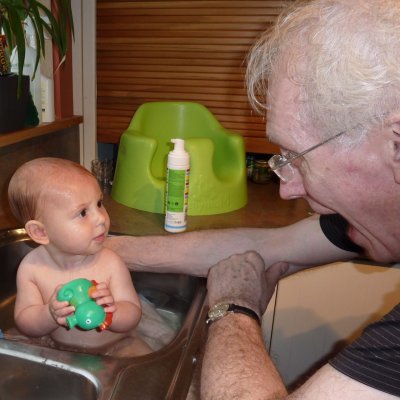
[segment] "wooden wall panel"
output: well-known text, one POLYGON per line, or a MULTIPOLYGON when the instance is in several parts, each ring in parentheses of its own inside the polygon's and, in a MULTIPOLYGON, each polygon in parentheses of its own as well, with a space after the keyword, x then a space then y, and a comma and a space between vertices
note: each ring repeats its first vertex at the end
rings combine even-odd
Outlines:
POLYGON ((139 104, 150 101, 187 100, 202 103, 211 110, 223 126, 245 136, 247 150, 252 152, 269 153, 278 150, 265 139, 265 122, 262 117, 254 115, 249 106, 244 86, 244 61, 247 53, 256 38, 273 22, 277 15, 290 0, 284 1, 263 0, 259 1, 201 0, 127 1, 97 0, 97 136, 99 142, 118 143, 121 134, 126 128, 139 104))

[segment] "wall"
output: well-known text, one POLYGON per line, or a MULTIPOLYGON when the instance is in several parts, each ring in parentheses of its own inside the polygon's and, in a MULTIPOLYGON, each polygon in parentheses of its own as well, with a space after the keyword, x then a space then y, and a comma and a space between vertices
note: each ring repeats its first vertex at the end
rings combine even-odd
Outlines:
POLYGON ((31 139, 11 145, 0 148, 0 228, 16 227, 19 226, 10 213, 8 204, 7 195, 8 182, 15 170, 26 161, 39 157, 48 156, 64 158, 79 162, 80 155, 79 152, 79 127, 77 126, 31 139))
POLYGON ((294 389, 344 347, 358 337, 366 326, 382 317, 398 304, 400 284, 400 265, 382 266, 360 262, 340 262, 311 269, 290 276, 280 281, 277 291, 274 311, 269 308, 269 314, 274 313, 272 327, 266 327, 264 334, 270 350, 270 354, 287 386, 294 389))

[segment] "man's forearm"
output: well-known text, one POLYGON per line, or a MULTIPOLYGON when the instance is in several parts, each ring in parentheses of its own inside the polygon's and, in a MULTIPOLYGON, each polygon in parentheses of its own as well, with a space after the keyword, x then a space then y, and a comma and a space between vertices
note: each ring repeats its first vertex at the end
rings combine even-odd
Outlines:
POLYGON ((234 229, 230 230, 208 230, 184 233, 177 235, 134 237, 136 236, 117 236, 111 237, 106 240, 105 245, 115 251, 123 260, 131 270, 144 271, 181 273, 185 273, 197 276, 207 276, 209 267, 233 253, 235 248, 232 248, 232 241, 236 241, 235 234, 231 234, 234 229), (225 241, 226 244, 220 244, 225 241))
POLYGON ((253 249, 263 257, 266 267, 278 261, 283 261, 302 267, 294 267, 294 271, 309 266, 350 258, 355 255, 338 248, 328 241, 320 229, 318 216, 314 216, 287 227, 274 229, 246 228, 208 230, 184 233, 177 235, 140 237, 128 236, 117 236, 107 239, 105 245, 118 253, 131 270, 184 273, 200 276, 207 276, 209 267, 233 254, 242 253, 253 249))
POLYGON ((210 325, 202 369, 201 386, 201 398, 205 400, 223 400, 230 399, 253 400, 278 400, 286 398, 287 392, 282 381, 265 348, 260 328, 255 320, 241 314, 231 314, 210 325))

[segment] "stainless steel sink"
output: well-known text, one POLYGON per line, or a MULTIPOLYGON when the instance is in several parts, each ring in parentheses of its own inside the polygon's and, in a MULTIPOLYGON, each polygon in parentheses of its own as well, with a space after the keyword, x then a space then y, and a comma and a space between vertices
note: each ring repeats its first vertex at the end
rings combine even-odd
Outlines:
POLYGON ((93 400, 97 399, 99 384, 92 376, 85 371, 79 372, 72 370, 70 366, 60 363, 51 362, 42 357, 34 357, 31 353, 29 358, 24 353, 19 354, 18 349, 14 349, 5 347, 0 355, 1 392, 0 399, 27 399, 31 400, 54 399, 66 400, 69 399, 78 399, 93 400))
MULTIPOLYGON (((203 342, 205 333, 204 324, 206 309, 204 302, 206 292, 205 279, 183 275, 142 272, 131 272, 137 291, 151 301, 161 313, 171 317, 178 328, 177 336, 168 344, 159 350, 145 356, 125 358, 92 355, 76 352, 63 351, 7 339, 0 339, 0 400, 36 399, 47 400, 56 398, 63 399, 107 400, 112 399, 138 399, 142 400, 153 399, 186 399, 187 394, 195 364, 196 356, 203 342)), ((23 229, 0 231, 0 329, 6 331, 14 326, 13 313, 16 289, 15 284, 16 272, 21 259, 35 246, 23 229)))

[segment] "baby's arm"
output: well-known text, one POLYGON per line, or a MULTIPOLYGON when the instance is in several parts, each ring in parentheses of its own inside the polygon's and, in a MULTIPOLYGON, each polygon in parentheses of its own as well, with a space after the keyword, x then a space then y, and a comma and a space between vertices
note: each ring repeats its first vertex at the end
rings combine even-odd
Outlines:
POLYGON ((92 298, 96 299, 96 303, 105 307, 105 311, 113 313, 112 323, 108 330, 115 332, 127 332, 136 327, 140 320, 141 316, 141 305, 137 294, 132 282, 131 276, 129 271, 122 259, 114 253, 107 249, 108 266, 110 273, 109 284, 102 282, 98 283, 96 289, 92 294, 92 298))
POLYGON ((42 295, 30 271, 29 265, 22 263, 18 269, 17 278, 17 291, 16 302, 14 312, 15 323, 20 332, 28 336, 37 337, 48 335, 61 325, 65 325, 66 321, 65 317, 74 311, 74 307, 68 306, 68 302, 57 302, 56 296, 59 286, 54 292, 50 299, 49 303, 44 303, 42 295))

